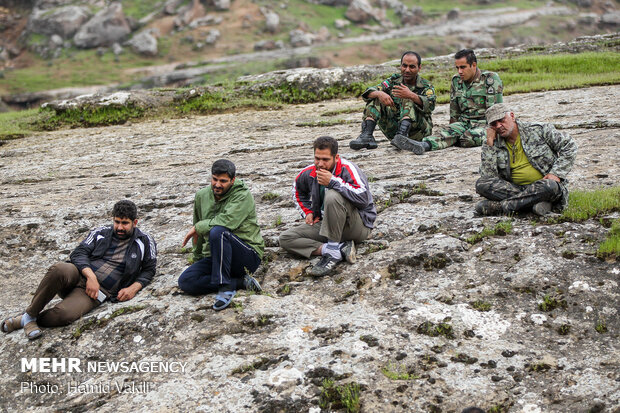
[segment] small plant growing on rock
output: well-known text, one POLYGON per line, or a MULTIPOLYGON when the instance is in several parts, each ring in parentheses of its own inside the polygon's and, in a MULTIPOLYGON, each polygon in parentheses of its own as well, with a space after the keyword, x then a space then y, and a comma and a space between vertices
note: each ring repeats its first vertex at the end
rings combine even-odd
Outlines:
POLYGON ((416 331, 420 334, 427 335, 432 337, 443 336, 450 339, 454 339, 455 337, 452 326, 447 323, 440 323, 436 324, 430 321, 426 321, 418 326, 416 331))
POLYGON ((596 331, 600 334, 604 333, 608 331, 605 320, 601 319, 598 319, 595 326, 595 331, 596 331))
POLYGON ((558 327, 557 331, 559 335, 567 335, 570 331, 571 326, 568 324, 563 324, 558 327))
POLYGON ((493 228, 485 226, 482 231, 466 239, 467 242, 471 244, 475 244, 481 241, 485 238, 492 236, 504 236, 512 232, 512 220, 504 220, 504 221, 497 222, 493 228))
POLYGON ((269 201, 273 201, 279 198, 280 196, 279 194, 271 192, 268 192, 262 195, 262 200, 269 201))
POLYGON ((322 384, 321 394, 319 400, 319 406, 323 409, 329 411, 341 409, 345 409, 349 413, 355 413, 359 412, 361 408, 360 395, 360 385, 357 383, 350 383, 340 386, 336 385, 333 379, 325 379, 322 384))
POLYGON ((491 304, 482 300, 478 300, 470 304, 475 309, 479 311, 484 312, 490 311, 491 307, 491 304))
POLYGON ((550 312, 557 308, 567 308, 567 302, 559 295, 552 295, 546 294, 543 298, 543 300, 538 306, 541 311, 550 312))
POLYGON ((408 370, 406 366, 402 364, 394 364, 390 362, 380 370, 388 379, 393 380, 411 380, 420 378, 412 372, 408 370))

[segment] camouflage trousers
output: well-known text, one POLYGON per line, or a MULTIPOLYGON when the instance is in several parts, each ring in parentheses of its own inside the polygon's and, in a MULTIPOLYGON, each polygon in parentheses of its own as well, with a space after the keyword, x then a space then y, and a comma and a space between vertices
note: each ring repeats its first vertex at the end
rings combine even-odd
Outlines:
POLYGON ((500 201, 503 210, 507 213, 530 209, 534 205, 539 202, 546 201, 553 203, 560 200, 562 193, 562 186, 555 181, 550 179, 542 179, 527 185, 518 185, 497 177, 491 177, 489 178, 479 178, 476 183, 476 192, 487 199, 494 201, 500 201))
POLYGON ((439 132, 439 136, 429 136, 423 139, 431 145, 431 150, 437 150, 446 148, 451 146, 472 147, 481 146, 483 141, 486 140, 486 121, 467 121, 465 122, 457 122, 451 123, 439 132))
POLYGON ((413 101, 402 101, 402 105, 395 107, 381 105, 378 99, 374 99, 366 105, 363 117, 364 120, 370 117, 376 121, 379 128, 388 139, 392 140, 398 131, 398 124, 403 118, 408 117, 412 120, 412 125, 409 131, 409 138, 419 141, 424 137, 432 134, 432 122, 426 118, 417 110, 413 101))

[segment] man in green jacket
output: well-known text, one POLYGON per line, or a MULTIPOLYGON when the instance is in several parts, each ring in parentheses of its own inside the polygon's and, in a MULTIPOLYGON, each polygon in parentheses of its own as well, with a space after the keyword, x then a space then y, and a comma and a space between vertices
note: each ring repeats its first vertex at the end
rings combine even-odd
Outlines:
POLYGON ((179 287, 188 294, 197 295, 218 291, 213 308, 218 311, 226 308, 231 302, 238 289, 242 288, 260 292, 261 286, 250 274, 254 273, 260 265, 264 249, 264 242, 258 226, 254 200, 244 181, 235 179, 236 167, 231 161, 224 159, 213 162, 211 185, 197 192, 195 197, 193 219, 193 226, 183 239, 183 246, 192 238, 194 247, 194 263, 181 274, 178 281, 179 287))

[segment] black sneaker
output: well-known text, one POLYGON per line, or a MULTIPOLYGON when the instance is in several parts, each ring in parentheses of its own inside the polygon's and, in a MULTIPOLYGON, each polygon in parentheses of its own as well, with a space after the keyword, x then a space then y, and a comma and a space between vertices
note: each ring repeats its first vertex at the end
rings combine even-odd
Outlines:
POLYGON ((335 266, 342 260, 338 260, 329 256, 322 256, 321 260, 311 269, 310 274, 316 277, 321 277, 329 275, 334 272, 335 266))
POLYGON ((537 215, 542 216, 540 217, 547 215, 550 211, 551 213, 552 205, 550 202, 546 201, 542 201, 535 204, 532 208, 532 212, 533 212, 537 215))
POLYGON ((259 293, 263 290, 262 289, 258 281, 254 278, 248 274, 244 274, 243 282, 245 290, 254 292, 259 293))
POLYGON ((350 264, 355 263, 356 259, 356 250, 355 246, 354 241, 350 240, 349 241, 345 241, 340 249, 343 259, 347 261, 345 262, 352 263, 350 264))
POLYGON ((478 215, 486 216, 489 215, 498 215, 503 214, 503 209, 500 202, 496 201, 484 200, 477 203, 475 207, 475 210, 478 215))

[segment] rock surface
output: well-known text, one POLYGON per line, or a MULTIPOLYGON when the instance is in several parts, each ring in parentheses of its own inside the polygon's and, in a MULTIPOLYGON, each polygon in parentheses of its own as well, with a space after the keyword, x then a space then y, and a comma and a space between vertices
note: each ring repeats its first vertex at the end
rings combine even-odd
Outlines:
POLYGON ((106 8, 101 10, 91 19, 78 30, 73 39, 76 46, 83 48, 90 48, 102 46, 109 46, 115 43, 123 40, 130 34, 132 30, 128 21, 122 10, 122 4, 119 2, 113 2, 106 8))
MULTIPOLYGON (((154 235, 159 248, 158 273, 153 283, 128 303, 104 305, 68 327, 46 330, 38 342, 28 342, 21 331, 1 336, 0 400, 7 411, 96 410, 102 412, 136 411, 317 412, 323 379, 332 378, 336 384, 360 383, 362 412, 460 412, 464 406, 501 407, 510 412, 616 411, 619 406, 620 263, 596 260, 594 251, 607 232, 598 220, 551 225, 527 215, 513 217, 513 233, 471 245, 465 239, 504 218, 480 218, 473 215, 480 148, 452 148, 420 156, 396 151, 378 131, 378 150, 351 152, 347 142, 358 134, 363 103, 358 98, 287 107, 279 110, 153 121, 102 128, 62 130, 8 142, 0 148, 0 279, 0 315, 9 316, 23 311, 45 271, 53 262, 64 260, 90 228, 109 222, 108 211, 116 200, 128 197, 140 208, 140 227, 154 235), (209 164, 221 157, 232 159, 254 195, 268 256, 257 275, 268 295, 254 295, 239 291, 235 307, 217 313, 210 309, 214 296, 192 297, 181 294, 175 285, 189 255, 180 250, 181 239, 190 226, 194 193, 210 182, 209 164), (309 262, 286 255, 276 246, 279 233, 300 222, 291 200, 291 183, 298 170, 312 162, 311 140, 326 133, 339 139, 342 155, 360 165, 368 175, 379 213, 371 239, 359 246, 357 264, 341 265, 333 277, 311 279, 304 274, 309 262), (82 362, 185 362, 184 372, 22 372, 19 359, 32 357, 78 358, 82 362), (539 306, 546 294, 566 301, 566 306, 545 313, 539 306), (452 326, 452 334, 425 336, 425 328, 442 322, 452 326), (411 373, 409 380, 391 380, 382 371, 389 369, 411 373), (68 383, 96 386, 93 391, 68 393, 68 383), (32 391, 33 386, 58 386, 58 393, 32 391), (115 391, 114 385, 136 385, 134 393, 115 391), (477 311, 472 304, 478 300, 490 304, 488 311, 477 311), (607 333, 595 332, 597 321, 605 320, 607 333), (320 126, 319 121, 342 119, 331 127, 320 126), (123 308, 134 313, 117 315, 114 311, 123 308), (138 392, 142 382, 148 382, 147 391, 138 392)), ((581 147, 570 179, 574 190, 618 185, 620 143, 619 86, 509 96, 505 99, 522 119, 553 122, 571 134, 581 147)), ((447 124, 449 105, 438 105, 433 117, 438 127, 447 124)))

